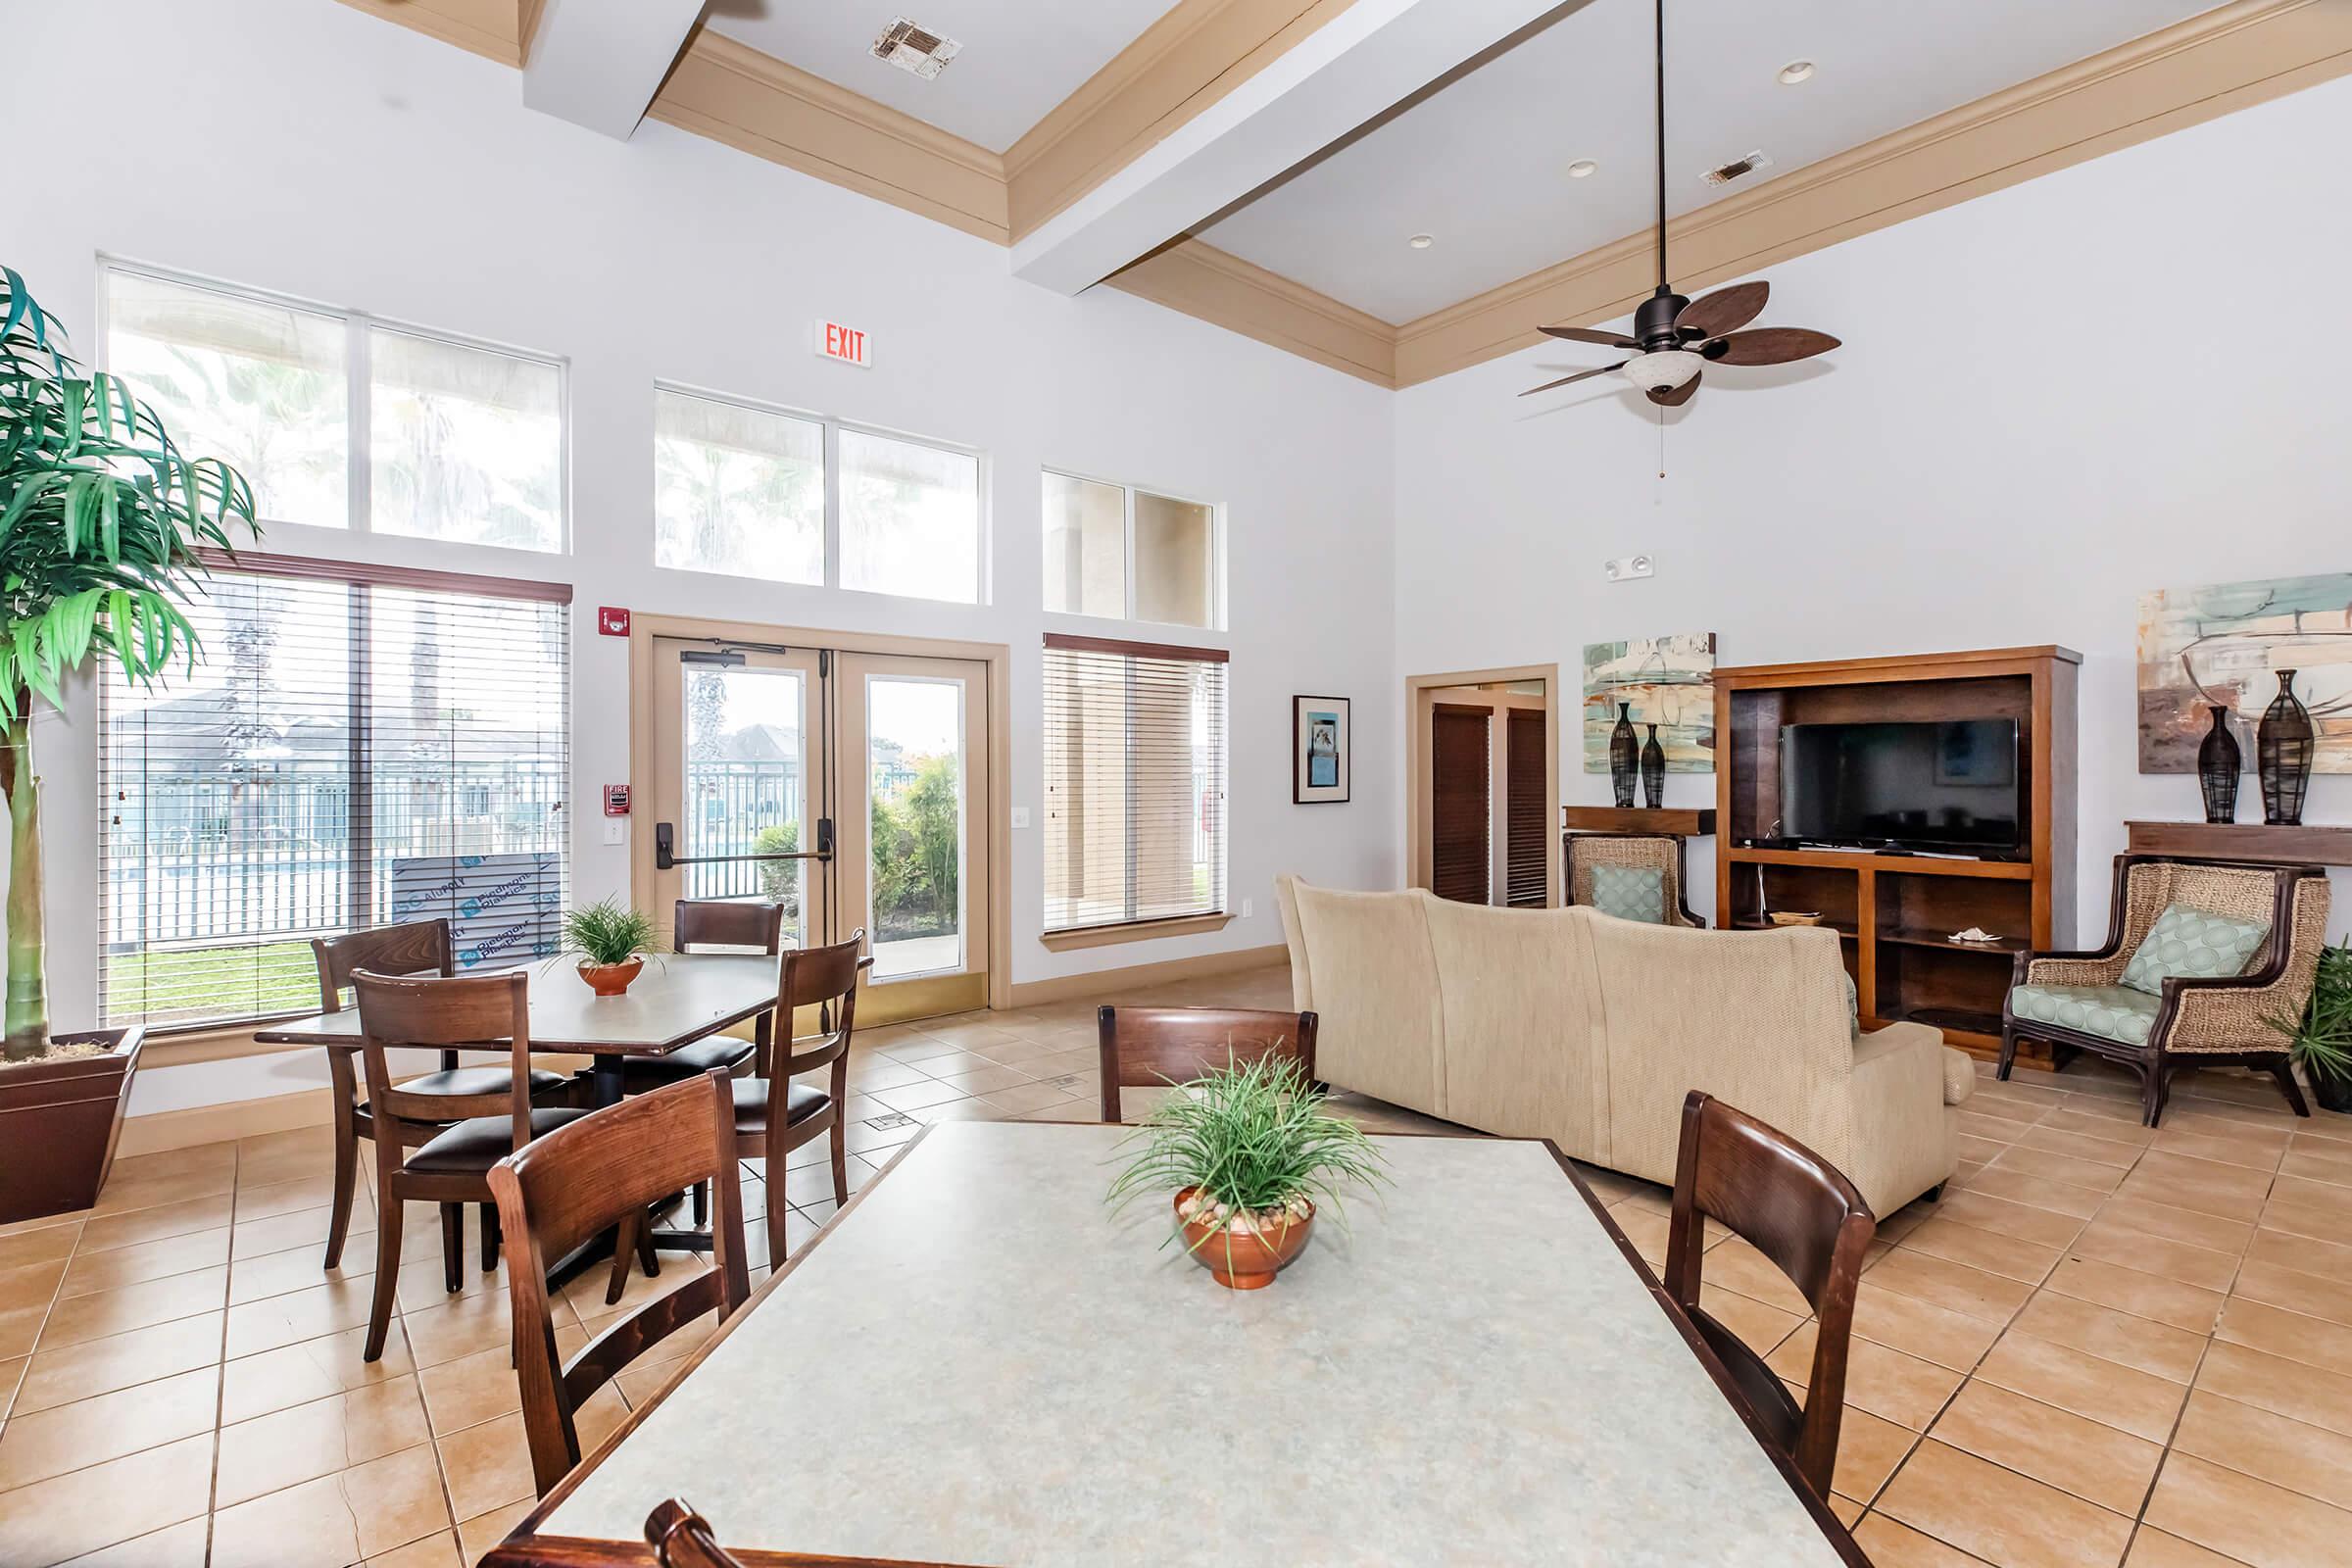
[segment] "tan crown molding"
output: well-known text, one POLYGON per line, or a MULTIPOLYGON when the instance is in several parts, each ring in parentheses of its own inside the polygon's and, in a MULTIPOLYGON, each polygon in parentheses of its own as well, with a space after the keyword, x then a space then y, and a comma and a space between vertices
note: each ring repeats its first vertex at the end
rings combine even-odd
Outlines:
POLYGON ((1251 77, 1351 5, 1354 0, 1182 0, 1026 132, 1003 156, 1008 180, 1013 240, 1024 238, 1251 77))
POLYGON ((339 0, 354 9, 404 25, 510 67, 521 67, 524 52, 522 41, 531 35, 542 0, 339 0), (524 25, 526 12, 531 25, 524 25))
POLYGON ((527 64, 544 7, 544 0, 521 0, 517 25, 517 65, 527 64))
MULTIPOLYGON (((2352 7, 2339 0, 2238 0, 2228 5, 1852 149, 1684 217, 1668 225, 1676 284, 1686 293, 2352 72, 2352 7)), ((1539 323, 1590 324, 1625 314, 1654 288, 1649 236, 1638 233, 1404 324, 1396 331, 1396 385, 1411 386, 1540 343, 1539 323)))
POLYGON ((1149 256, 1106 280, 1106 285, 1386 387, 1395 387, 1396 328, 1376 318, 1199 240, 1186 240, 1149 256))
POLYGON ((1010 241, 1004 161, 999 155, 707 28, 698 29, 649 109, 647 116, 1004 245, 1010 241))

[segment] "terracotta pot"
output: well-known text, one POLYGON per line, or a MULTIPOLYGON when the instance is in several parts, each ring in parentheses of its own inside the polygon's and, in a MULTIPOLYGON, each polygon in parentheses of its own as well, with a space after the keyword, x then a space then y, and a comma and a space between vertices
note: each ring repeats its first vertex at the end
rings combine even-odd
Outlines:
POLYGON ((1303 1218, 1286 1220, 1265 1232, 1234 1232, 1214 1223, 1183 1219, 1182 1208, 1196 1190, 1189 1187, 1174 1196, 1177 1223, 1192 1256, 1208 1269, 1217 1283, 1235 1290, 1258 1290, 1273 1283, 1277 1272, 1302 1252, 1313 1228, 1314 1214, 1311 1201, 1303 1218))
POLYGON ((583 960, 578 965, 579 974, 600 998, 609 998, 622 996, 642 970, 645 961, 641 956, 633 956, 623 962, 611 964, 597 964, 583 960))
POLYGON ((105 1054, 66 1060, 0 1064, 0 1224, 91 1207, 110 1171, 143 1031, 133 1028, 54 1035, 57 1044, 100 1043, 112 1047, 105 1054))

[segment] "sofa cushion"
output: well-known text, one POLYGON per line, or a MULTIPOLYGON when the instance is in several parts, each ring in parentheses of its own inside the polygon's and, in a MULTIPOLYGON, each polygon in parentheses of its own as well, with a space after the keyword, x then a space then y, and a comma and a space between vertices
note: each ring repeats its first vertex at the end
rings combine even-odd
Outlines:
POLYGON ((2133 988, 2029 984, 2013 987, 2009 999, 2010 1012, 2019 1021, 2047 1023, 2131 1045, 2145 1045, 2161 1004, 2157 998, 2133 988))
POLYGON ((2159 997, 2167 977, 2225 977, 2241 974, 2270 931, 2269 922, 2249 921, 2212 913, 2179 903, 2168 905, 2135 950, 2120 980, 2123 987, 2159 997))
POLYGON ((1659 868, 1601 864, 1591 867, 1592 906, 1600 912, 1618 918, 1653 924, 1666 923, 1663 872, 1659 868))
POLYGON ((1977 1087, 1978 1079, 1973 1059, 1963 1052, 1947 1046, 1941 1049, 1940 1063, 1942 1071, 1943 1102, 1947 1105, 1962 1105, 1972 1097, 1977 1087))

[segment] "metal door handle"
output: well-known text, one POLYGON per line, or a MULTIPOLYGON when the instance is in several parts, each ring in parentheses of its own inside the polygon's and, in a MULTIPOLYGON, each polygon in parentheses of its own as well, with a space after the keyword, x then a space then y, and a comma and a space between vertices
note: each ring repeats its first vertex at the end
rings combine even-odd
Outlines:
POLYGON ((657 870, 667 870, 677 866, 712 863, 766 862, 808 860, 829 861, 832 858, 831 845, 831 823, 829 819, 818 822, 820 849, 814 851, 688 857, 674 855, 674 826, 668 822, 658 822, 655 827, 655 858, 657 870))

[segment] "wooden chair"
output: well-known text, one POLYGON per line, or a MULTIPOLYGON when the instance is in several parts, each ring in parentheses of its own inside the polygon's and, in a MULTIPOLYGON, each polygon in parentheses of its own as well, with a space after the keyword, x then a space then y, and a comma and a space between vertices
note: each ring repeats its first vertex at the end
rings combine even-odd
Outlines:
MULTIPOLYGON (((673 949, 681 954, 719 949, 778 956, 782 949, 784 910, 782 905, 678 900, 673 908, 673 949)), ((624 1093, 640 1094, 721 1068, 739 1076, 749 1067, 765 1077, 773 1033, 773 1014, 763 1014, 755 1021, 755 1038, 749 1041, 723 1034, 711 1035, 665 1054, 624 1057, 624 1093)))
POLYGON ((492 1166, 535 1138, 590 1113, 578 1107, 534 1106, 532 1100, 526 972, 515 971, 458 978, 390 977, 360 969, 351 975, 361 1020, 360 1035, 376 1162, 378 1214, 376 1283, 363 1360, 379 1360, 387 1334, 399 1273, 404 1204, 411 1200, 440 1204, 447 1288, 458 1290, 463 1204, 494 1202, 487 1176, 492 1166), (418 1094, 393 1083, 386 1054, 393 1049, 485 1049, 496 1045, 511 1051, 512 1066, 501 1089, 470 1094, 418 1094))
POLYGON ((742 1562, 718 1544, 708 1521, 680 1499, 671 1498, 657 1506, 645 1521, 645 1536, 662 1568, 743 1568, 742 1562))
POLYGON ((723 1067, 590 1113, 500 1158, 486 1175, 514 1250, 508 1272, 515 1360, 536 1489, 542 1496, 581 1459, 574 1412, 635 1357, 715 1307, 723 1319, 750 1297, 731 1080, 723 1067), (565 1365, 558 1351, 546 1279, 548 1267, 588 1238, 616 1224, 640 1223, 649 1203, 700 1182, 713 1186, 712 1268, 650 1301, 601 1334, 565 1365))
POLYGON ((1163 1088, 1199 1077, 1207 1070, 1274 1055, 1295 1059, 1304 1080, 1313 1081, 1317 1014, 1242 1009, 1180 1007, 1103 1007, 1098 1009, 1102 1119, 1110 1124, 1122 1123, 1121 1088, 1128 1087, 1163 1088))
POLYGON ((1840 1427, 1853 1306, 1864 1255, 1876 1232, 1876 1220, 1856 1188, 1832 1165, 1785 1134, 1694 1089, 1685 1100, 1667 1250, 1665 1288, 1725 1365, 1768 1443, 1780 1449, 1825 1504, 1829 1497, 1840 1427), (1768 1256, 1808 1299, 1818 1319, 1813 1362, 1801 1409, 1764 1358, 1700 1305, 1704 1219, 1713 1219, 1768 1256))
POLYGON ((1564 875, 1568 905, 1595 905, 1594 870, 1604 867, 1658 871, 1660 878, 1662 923, 1703 929, 1708 924, 1688 906, 1687 840, 1679 836, 1635 833, 1574 832, 1564 836, 1564 875))
MULTIPOLYGON (((447 919, 432 919, 355 932, 312 941, 320 989, 321 1010, 330 1014, 344 1010, 343 995, 358 969, 379 974, 452 976, 455 972, 451 931, 447 919)), ((327 1053, 335 1112, 334 1194, 323 1266, 330 1271, 338 1265, 346 1240, 357 1178, 359 1142, 373 1137, 373 1123, 359 1092, 355 1051, 329 1048, 327 1053)), ((511 1072, 505 1064, 461 1068, 457 1051, 447 1050, 440 1054, 440 1071, 408 1080, 401 1088, 411 1096, 475 1097, 507 1094, 511 1072)), ((569 1080, 555 1072, 533 1069, 529 1079, 534 1100, 566 1091, 569 1080)), ((493 1209, 484 1206, 482 1234, 482 1265, 485 1271, 496 1266, 498 1242, 493 1209)), ((409 1123, 411 1134, 420 1144, 458 1114, 409 1123)))
POLYGON ((782 957, 779 1011, 789 1022, 804 1006, 818 1008, 819 1034, 787 1042, 766 1076, 733 1080, 737 1156, 763 1159, 768 1261, 780 1267, 786 1257, 786 1172, 789 1153, 828 1134, 836 1202, 847 1202, 846 1125, 842 1113, 858 978, 873 962, 863 952, 866 933, 860 927, 843 942, 825 947, 788 951, 782 957), (827 1088, 819 1091, 795 1082, 797 1076, 830 1068, 827 1088))

